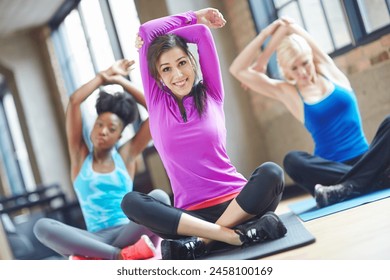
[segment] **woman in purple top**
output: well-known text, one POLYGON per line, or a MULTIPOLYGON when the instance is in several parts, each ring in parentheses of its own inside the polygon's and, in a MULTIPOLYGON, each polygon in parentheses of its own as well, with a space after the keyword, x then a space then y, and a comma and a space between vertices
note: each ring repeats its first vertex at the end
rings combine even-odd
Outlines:
POLYGON ((129 219, 144 225, 165 239, 162 243, 162 259, 187 259, 200 257, 209 251, 213 240, 239 246, 243 244, 282 237, 286 233, 286 229, 274 211, 279 203, 284 187, 283 171, 278 165, 269 162, 261 165, 253 173, 248 181, 233 166, 226 152, 226 132, 223 106, 224 94, 218 58, 212 36, 209 28, 222 28, 226 22, 217 9, 207 8, 194 12, 189 12, 157 19, 147 22, 140 27, 137 44, 140 54, 140 63, 146 102, 148 107, 151 133, 155 144, 169 177, 174 195, 174 207, 162 203, 145 194, 134 192, 127 194, 122 201, 122 209, 129 219), (195 44, 198 50, 200 67, 203 80, 199 81, 195 59, 189 50, 187 43, 195 44))

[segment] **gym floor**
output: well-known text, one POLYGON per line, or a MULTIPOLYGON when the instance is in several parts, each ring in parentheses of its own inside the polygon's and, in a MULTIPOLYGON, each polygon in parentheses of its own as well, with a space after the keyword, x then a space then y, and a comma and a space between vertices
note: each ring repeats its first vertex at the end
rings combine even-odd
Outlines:
MULTIPOLYGON (((313 244, 270 256, 262 259, 275 260, 379 260, 390 260, 390 198, 387 198, 320 218, 302 223, 311 234, 315 236, 316 240, 313 244)), ((285 199, 283 199, 276 210, 276 214, 282 214, 290 211, 287 205, 311 197, 308 195, 304 194, 299 196, 285 199)))

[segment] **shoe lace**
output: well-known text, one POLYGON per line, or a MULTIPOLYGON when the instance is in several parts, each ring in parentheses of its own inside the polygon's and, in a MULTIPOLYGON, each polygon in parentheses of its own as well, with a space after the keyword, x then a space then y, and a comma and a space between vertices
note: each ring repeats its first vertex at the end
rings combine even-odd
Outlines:
POLYGON ((249 237, 240 230, 238 229, 233 230, 235 231, 235 233, 239 235, 239 238, 242 243, 242 246, 248 245, 250 242, 250 241, 249 237))
POLYGON ((196 247, 196 243, 198 242, 192 240, 190 241, 189 241, 185 243, 184 244, 187 249, 188 252, 190 256, 194 259, 196 258, 195 251, 196 247))
POLYGON ((193 241, 189 241, 184 244, 187 248, 189 250, 194 250, 196 246, 196 243, 193 241))
POLYGON ((192 259, 196 259, 208 254, 209 254, 209 252, 206 247, 204 243, 200 239, 196 238, 198 239, 193 239, 188 241, 184 243, 185 248, 186 246, 188 256, 192 258, 192 259))
POLYGON ((251 227, 247 229, 246 229, 244 233, 240 230, 235 230, 235 232, 239 235, 240 241, 244 244, 242 245, 247 245, 250 243, 254 242, 263 241, 267 239, 267 235, 265 231, 256 229, 255 227, 251 227))
POLYGON ((251 241, 263 241, 267 239, 267 233, 263 230, 258 230, 255 228, 251 228, 247 230, 246 234, 251 241))
POLYGON ((257 230, 255 228, 251 228, 247 230, 246 235, 251 239, 257 239, 258 237, 257 230))

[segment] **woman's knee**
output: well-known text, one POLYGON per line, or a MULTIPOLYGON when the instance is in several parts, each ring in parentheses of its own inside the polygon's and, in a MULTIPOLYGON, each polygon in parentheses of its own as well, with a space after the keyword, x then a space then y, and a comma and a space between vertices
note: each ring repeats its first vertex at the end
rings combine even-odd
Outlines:
POLYGON ((129 219, 137 223, 138 223, 138 221, 142 220, 145 215, 148 215, 148 211, 150 210, 147 203, 151 198, 149 195, 135 191, 133 191, 128 193, 124 196, 122 200, 121 205, 122 210, 129 219))
POLYGON ((273 182, 275 193, 277 195, 281 194, 283 192, 285 184, 284 176, 284 172, 282 168, 278 165, 272 162, 267 162, 262 165, 264 169, 263 171, 271 182, 273 182))
POLYGON ((307 154, 306 152, 298 151, 291 151, 285 155, 283 162, 283 166, 286 173, 290 175, 296 173, 294 172, 298 171, 304 166, 305 162, 304 158, 307 154))
MULTIPOLYGON (((245 188, 245 192, 252 192, 259 193, 268 192, 274 195, 278 195, 283 192, 284 188, 284 171, 280 166, 275 163, 271 162, 265 162, 257 168, 251 177, 246 187, 245 188)), ((265 194, 261 194, 262 197, 265 194)))
POLYGON ((277 184, 284 184, 284 172, 282 168, 277 164, 272 162, 264 162, 260 167, 262 175, 263 174, 269 178, 277 184))
POLYGON ((169 205, 171 205, 171 201, 169 195, 164 191, 160 189, 153 189, 149 194, 149 195, 157 200, 169 205))
POLYGON ((41 218, 34 224, 33 231, 34 234, 38 240, 42 240, 46 239, 50 237, 53 231, 53 226, 57 224, 58 222, 54 220, 47 218, 41 218))
POLYGON ((388 124, 390 124, 390 114, 388 114, 385 118, 385 122, 388 124))
POLYGON ((383 121, 380 126, 383 126, 385 130, 389 130, 390 128, 390 114, 388 115, 387 115, 383 121))
POLYGON ((121 203, 121 207, 125 214, 128 215, 128 213, 132 213, 140 206, 142 206, 142 203, 140 203, 143 194, 135 191, 134 191, 127 193, 123 198, 121 203))
POLYGON ((259 166, 251 177, 249 181, 237 197, 236 201, 245 212, 253 215, 257 215, 263 211, 267 207, 275 201, 279 201, 280 197, 284 190, 284 173, 282 168, 278 165, 272 162, 266 162, 259 166))

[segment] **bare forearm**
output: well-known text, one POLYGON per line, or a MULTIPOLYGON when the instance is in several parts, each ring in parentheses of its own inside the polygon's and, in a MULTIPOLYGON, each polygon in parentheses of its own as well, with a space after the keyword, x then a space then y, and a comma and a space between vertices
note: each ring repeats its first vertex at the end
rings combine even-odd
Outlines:
POLYGON ((122 77, 118 80, 118 84, 119 84, 124 88, 126 92, 133 96, 134 99, 141 105, 146 108, 146 104, 144 95, 142 91, 141 91, 136 87, 127 79, 123 77, 122 77))
POLYGON ((308 32, 303 28, 299 25, 295 23, 291 23, 288 27, 290 32, 301 36, 302 37, 307 41, 313 52, 314 60, 318 62, 321 62, 332 63, 332 59, 328 56, 326 52, 323 51, 308 32))
POLYGON ((74 106, 78 106, 83 102, 98 88, 103 84, 103 80, 101 76, 98 74, 91 80, 76 90, 70 97, 69 104, 74 106))
POLYGON ((245 69, 252 68, 261 72, 265 72, 260 70, 265 70, 267 64, 272 54, 275 51, 277 42, 281 40, 272 39, 277 31, 278 31, 286 24, 281 20, 276 20, 261 31, 254 40, 248 44, 235 60, 232 65, 230 70, 235 77, 240 70, 245 69), (271 41, 276 41, 271 46, 267 48, 261 53, 260 50, 265 41, 269 36, 272 36, 271 41))
POLYGON ((265 47, 263 51, 258 57, 253 67, 255 70, 259 70, 267 65, 272 55, 276 50, 281 41, 290 33, 288 26, 282 25, 281 25, 277 27, 272 35, 270 40, 266 47, 265 47))
POLYGON ((250 42, 234 60, 230 67, 230 72, 235 76, 237 76, 240 71, 246 69, 247 69, 252 66, 253 63, 258 54, 260 49, 266 38, 267 37, 265 33, 260 33, 257 37, 250 42))

